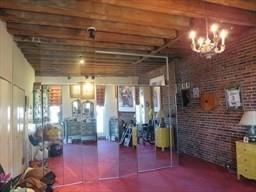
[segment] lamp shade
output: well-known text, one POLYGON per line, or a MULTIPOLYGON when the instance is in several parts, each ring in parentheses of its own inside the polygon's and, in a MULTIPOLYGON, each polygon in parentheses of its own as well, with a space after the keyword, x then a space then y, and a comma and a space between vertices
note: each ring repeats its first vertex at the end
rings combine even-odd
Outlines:
POLYGON ((248 111, 244 112, 244 113, 241 119, 239 124, 241 125, 248 126, 256 126, 256 111, 248 111))
POLYGON ((163 109, 160 109, 159 112, 158 112, 156 117, 159 119, 161 118, 165 118, 166 114, 165 116, 165 113, 163 109))

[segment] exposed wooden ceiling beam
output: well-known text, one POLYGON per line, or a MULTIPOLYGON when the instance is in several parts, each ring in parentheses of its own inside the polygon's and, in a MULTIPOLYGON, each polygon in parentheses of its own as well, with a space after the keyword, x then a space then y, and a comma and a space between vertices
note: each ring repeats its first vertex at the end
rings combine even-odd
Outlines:
POLYGON ((43 46, 44 45, 53 45, 66 46, 66 45, 82 47, 88 47, 97 49, 98 48, 109 48, 123 50, 138 51, 136 50, 143 51, 149 51, 153 49, 153 47, 151 46, 139 45, 127 44, 103 42, 87 41, 82 40, 66 39, 60 39, 44 37, 40 37, 40 43, 34 42, 32 41, 32 37, 27 35, 15 35, 14 39, 15 39, 16 42, 24 44, 33 44, 39 47, 43 46))
POLYGON ((58 71, 56 72, 52 70, 44 71, 43 70, 37 71, 36 69, 35 74, 37 76, 79 76, 83 75, 92 76, 90 75, 99 76, 119 76, 121 77, 126 76, 124 77, 131 76, 135 76, 135 74, 134 73, 130 73, 125 71, 126 72, 122 72, 110 71, 111 72, 103 71, 97 71, 97 73, 96 75, 94 71, 87 71, 80 73, 82 72, 70 72, 72 71, 64 72, 58 71))
MULTIPOLYGON (((6 1, 0 1, 0 8, 12 9, 17 10, 28 11, 61 15, 80 17, 92 19, 103 20, 125 23, 147 26, 162 27, 162 28, 177 29, 188 28, 190 23, 190 19, 186 17, 182 16, 168 15, 157 12, 148 11, 122 7, 99 3, 88 0, 84 1, 68 1, 64 0, 54 1, 47 0, 43 1, 38 1, 28 0, 24 1, 16 0, 10 0, 6 1)), ((137 4, 137 0, 135 4, 137 4)))
POLYGON ((256 1, 254 0, 202 0, 204 1, 212 3, 214 3, 227 6, 239 8, 247 10, 256 11, 256 1))
MULTIPOLYGON (((51 51, 57 51, 70 52, 83 53, 81 52, 93 53, 95 52, 95 48, 91 47, 87 47, 64 45, 54 45, 40 44, 40 45, 32 43, 20 43, 19 41, 18 46, 19 48, 25 51, 26 50, 34 50, 51 51)), ((116 49, 105 47, 107 48, 100 48, 101 50, 117 52, 118 51, 120 51, 120 49, 116 49)), ((144 51, 136 50, 136 53, 146 54, 148 52, 144 51)), ((130 52, 134 52, 134 50, 129 50, 131 51, 130 52)), ((129 52, 129 51, 125 51, 128 52, 129 52)))
POLYGON ((59 76, 57 75, 64 76, 86 75, 109 76, 107 75, 114 76, 136 76, 139 74, 144 73, 152 70, 156 68, 145 69, 137 70, 138 69, 133 69, 115 68, 102 68, 104 67, 98 68, 75 68, 72 66, 73 67, 59 69, 61 68, 57 67, 51 67, 42 69, 41 67, 35 67, 35 71, 37 76, 50 75, 59 76))
POLYGON ((125 35, 116 33, 98 32, 97 32, 95 40, 93 40, 89 38, 87 32, 84 30, 73 29, 67 28, 53 27, 37 25, 23 24, 12 23, 8 23, 7 27, 9 32, 15 35, 28 35, 38 37, 46 37, 64 39, 72 39, 86 41, 108 42, 113 43, 123 43, 139 45, 158 46, 163 44, 163 39, 157 38, 148 37, 144 37, 133 35, 125 35))
MULTIPOLYGON (((75 58, 57 58, 43 57, 31 56, 27 58, 29 61, 33 61, 34 64, 41 63, 39 62, 48 63, 46 62, 53 63, 57 63, 62 64, 68 63, 79 64, 79 60, 75 58)), ((113 64, 111 65, 120 64, 126 64, 130 65, 131 62, 128 60, 122 60, 118 59, 114 60, 106 59, 92 59, 89 58, 85 59, 85 63, 92 63, 96 65, 104 63, 113 64)), ((141 65, 159 65, 164 64, 164 62, 150 61, 146 61, 141 65)))
POLYGON ((106 4, 124 7, 128 8, 132 8, 140 10, 153 11, 161 13, 177 15, 181 15, 189 17, 202 18, 206 16, 219 22, 224 22, 234 24, 249 26, 256 26, 256 13, 249 11, 236 8, 228 7, 211 3, 205 2, 198 0, 156 0, 121 0, 123 1, 117 0, 93 0, 96 2, 106 3, 106 4))
POLYGON ((136 67, 135 66, 116 64, 115 65, 107 63, 99 65, 96 65, 89 63, 82 66, 76 65, 72 63, 67 63, 60 67, 60 64, 56 63, 43 63, 43 62, 39 64, 32 64, 34 67, 39 68, 57 68, 61 70, 61 69, 65 69, 70 68, 71 70, 74 69, 93 69, 93 68, 97 69, 114 70, 118 69, 133 70, 139 70, 146 69, 144 70, 154 67, 161 66, 163 65, 152 65, 136 67))
POLYGON ((98 32, 107 32, 134 35, 151 37, 164 38, 170 38, 176 35, 176 31, 175 30, 163 28, 146 26, 140 25, 136 25, 124 23, 113 22, 97 20, 81 18, 77 17, 73 17, 58 15, 29 12, 10 10, 0 10, 0 18, 4 19, 5 21, 10 22, 26 24, 53 26, 68 28, 82 29, 85 30, 90 26, 94 26, 98 32))
MULTIPOLYGON (((67 58, 68 59, 70 58, 75 59, 79 59, 82 55, 86 60, 86 58, 91 59, 99 60, 100 59, 118 60, 135 61, 135 60, 141 58, 139 57, 135 57, 116 55, 108 55, 102 54, 88 53, 84 52, 82 53, 59 51, 54 51, 30 50, 23 50, 24 55, 28 57, 32 57, 32 56, 40 58, 41 57, 46 57, 59 59, 63 59, 67 58)), ((161 60, 159 59, 148 59, 151 61, 157 62, 161 62, 161 60)))

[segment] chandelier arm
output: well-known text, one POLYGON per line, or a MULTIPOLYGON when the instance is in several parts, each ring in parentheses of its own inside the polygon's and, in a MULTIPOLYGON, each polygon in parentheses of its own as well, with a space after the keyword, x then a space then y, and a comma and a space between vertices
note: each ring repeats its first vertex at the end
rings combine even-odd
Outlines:
POLYGON ((191 47, 194 52, 200 53, 201 52, 199 48, 197 48, 195 43, 193 43, 192 42, 191 47))
POLYGON ((217 53, 222 53, 225 49, 225 45, 222 45, 218 48, 217 46, 214 50, 214 52, 217 53))

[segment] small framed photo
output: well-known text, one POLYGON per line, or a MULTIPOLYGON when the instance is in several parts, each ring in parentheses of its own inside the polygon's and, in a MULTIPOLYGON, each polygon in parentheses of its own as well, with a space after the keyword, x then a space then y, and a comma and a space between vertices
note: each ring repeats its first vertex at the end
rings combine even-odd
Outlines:
POLYGON ((195 99, 200 97, 200 94, 199 87, 195 87, 192 89, 193 95, 194 100, 195 99))
POLYGON ((158 112, 160 111, 161 103, 161 87, 153 87, 153 100, 154 112, 158 112))
POLYGON ((242 102, 241 91, 240 86, 235 85, 231 85, 233 86, 230 86, 226 88, 225 89, 225 93, 226 103, 227 109, 241 109, 243 105, 242 106, 242 102))
POLYGON ((185 88, 188 89, 190 88, 190 83, 188 82, 185 83, 185 88))
POLYGON ((181 86, 182 91, 183 90, 186 89, 186 83, 182 83, 181 86))

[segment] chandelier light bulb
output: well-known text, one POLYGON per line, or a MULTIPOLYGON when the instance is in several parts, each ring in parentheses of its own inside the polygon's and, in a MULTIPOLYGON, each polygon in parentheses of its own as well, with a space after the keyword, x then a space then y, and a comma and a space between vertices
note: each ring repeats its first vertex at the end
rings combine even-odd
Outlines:
POLYGON ((191 32, 190 30, 189 37, 190 39, 194 40, 196 36, 196 32, 192 30, 191 32))
POLYGON ((222 31, 221 29, 220 36, 222 38, 226 38, 228 34, 228 31, 223 29, 222 31))
POLYGON ((205 44, 210 45, 211 41, 208 37, 205 41, 205 44))
POLYGON ((226 38, 228 34, 227 30, 223 30, 225 29, 221 30, 220 34, 222 46, 223 45, 225 44, 225 38, 226 38))
POLYGON ((210 31, 214 33, 216 33, 218 30, 219 26, 216 24, 212 24, 210 28, 210 31))
POLYGON ((85 62, 84 58, 80 58, 79 63, 79 64, 83 65, 85 62))
POLYGON ((200 46, 202 46, 204 42, 204 38, 202 37, 201 36, 198 40, 199 47, 200 46))

